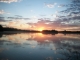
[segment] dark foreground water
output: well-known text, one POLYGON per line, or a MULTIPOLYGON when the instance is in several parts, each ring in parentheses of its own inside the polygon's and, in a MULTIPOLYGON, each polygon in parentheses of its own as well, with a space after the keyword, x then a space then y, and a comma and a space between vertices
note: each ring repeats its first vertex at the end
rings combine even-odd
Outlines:
POLYGON ((47 35, 40 33, 22 33, 18 34, 10 34, 12 35, 8 34, 0 34, 0 60, 80 60, 80 35, 74 34, 68 34, 70 35, 66 34, 68 35, 58 34, 54 35, 48 34, 47 35))

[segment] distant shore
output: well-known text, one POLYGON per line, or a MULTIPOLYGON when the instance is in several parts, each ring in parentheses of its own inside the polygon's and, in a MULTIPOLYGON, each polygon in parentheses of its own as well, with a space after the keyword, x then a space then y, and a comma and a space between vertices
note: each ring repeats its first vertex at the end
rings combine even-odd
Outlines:
POLYGON ((5 27, 4 29, 0 24, 0 33, 4 33, 6 34, 10 33, 8 34, 21 33, 37 33, 50 34, 56 34, 60 33, 65 34, 80 34, 80 31, 65 31, 67 30, 62 31, 52 30, 44 30, 40 31, 36 30, 24 30, 13 28, 5 27))
POLYGON ((4 32, 0 31, 0 34, 11 34, 24 33, 36 33, 49 34, 53 34, 51 35, 60 34, 58 33, 63 34, 80 34, 80 31, 46 31, 42 30, 44 31, 2 31, 4 32))

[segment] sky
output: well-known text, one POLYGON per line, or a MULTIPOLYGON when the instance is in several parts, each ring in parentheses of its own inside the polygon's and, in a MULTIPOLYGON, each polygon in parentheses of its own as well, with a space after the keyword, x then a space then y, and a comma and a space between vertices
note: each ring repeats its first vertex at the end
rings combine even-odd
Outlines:
POLYGON ((0 0, 0 24, 4 27, 10 27, 20 29, 39 30, 45 30, 43 29, 52 30, 52 29, 59 30, 75 30, 80 31, 80 6, 79 8, 80 4, 80 0, 0 0))

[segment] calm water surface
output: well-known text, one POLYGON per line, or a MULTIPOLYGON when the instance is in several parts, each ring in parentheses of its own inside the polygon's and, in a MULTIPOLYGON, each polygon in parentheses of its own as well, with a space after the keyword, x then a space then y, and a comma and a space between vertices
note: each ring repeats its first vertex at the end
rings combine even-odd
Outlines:
POLYGON ((0 60, 80 60, 80 35, 76 34, 66 34, 68 35, 60 34, 53 35, 49 34, 35 33, 21 33, 19 34, 10 34, 12 35, 8 34, 0 34, 0 60))

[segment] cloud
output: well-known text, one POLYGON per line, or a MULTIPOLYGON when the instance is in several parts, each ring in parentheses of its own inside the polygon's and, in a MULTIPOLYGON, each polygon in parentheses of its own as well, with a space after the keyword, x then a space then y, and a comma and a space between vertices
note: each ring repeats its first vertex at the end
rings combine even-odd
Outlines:
POLYGON ((48 18, 40 18, 37 20, 43 20, 47 21, 48 19, 48 21, 52 19, 48 18))
POLYGON ((57 7, 65 7, 67 5, 61 4, 57 7))
POLYGON ((78 25, 80 27, 80 7, 79 6, 80 6, 80 1, 79 0, 72 0, 71 3, 67 5, 64 5, 63 4, 58 6, 58 7, 68 7, 65 10, 60 11, 61 13, 60 15, 64 15, 64 16, 60 16, 59 19, 61 18, 62 21, 61 21, 61 26, 65 25, 64 29, 65 27, 69 29, 72 28, 73 30, 80 30, 80 28, 78 29, 78 25), (77 8, 75 9, 75 8, 77 8), (71 27, 69 28, 69 27, 71 27), (67 26, 67 27, 66 26, 67 26), (76 28, 75 27, 76 27, 76 28))
POLYGON ((34 26, 31 28, 36 29, 38 29, 42 27, 45 29, 56 29, 56 27, 58 27, 60 23, 59 21, 55 22, 57 21, 53 22, 55 21, 45 20, 39 20, 38 22, 34 23, 29 23, 29 25, 34 26))
POLYGON ((80 20, 80 12, 72 12, 68 14, 67 17, 74 20, 80 20))
POLYGON ((0 10, 0 14, 11 14, 8 12, 3 11, 5 10, 0 10))
POLYGON ((4 17, 0 17, 0 22, 5 22, 6 21, 4 17))
POLYGON ((7 22, 6 26, 9 27, 20 29, 31 29, 31 26, 28 24, 24 22, 26 21, 11 21, 7 22))
MULTIPOLYGON (((75 11, 73 12, 66 12, 68 13, 64 14, 64 16, 62 15, 58 16, 56 20, 57 21, 61 20, 60 24, 62 25, 71 26, 69 27, 73 26, 76 27, 74 26, 79 26, 80 24, 80 12, 79 11, 75 11)), ((55 17, 55 16, 54 15, 54 17, 55 17)))
POLYGON ((19 15, 15 15, 15 17, 21 17, 21 18, 23 17, 19 15))
POLYGON ((21 29, 19 28, 23 29, 27 29, 27 26, 29 28, 30 27, 27 23, 26 25, 27 21, 25 20, 30 20, 30 18, 25 18, 21 17, 18 15, 15 17, 0 17, 0 24, 3 26, 7 27, 11 27, 21 29))
MULTIPOLYGON (((56 18, 56 15, 53 15, 53 17, 55 17, 55 20, 51 20, 50 18, 49 20, 41 19, 38 20, 39 21, 33 24, 31 23, 29 25, 33 26, 33 29, 39 28, 39 27, 44 27, 44 29, 57 29, 57 30, 61 30, 62 29, 62 30, 65 30, 65 27, 68 28, 68 29, 66 29, 66 30, 69 30, 69 27, 71 28, 72 26, 74 31, 74 27, 76 27, 75 30, 77 30, 80 25, 80 20, 79 20, 79 17, 70 17, 69 19, 67 16, 57 16, 57 18, 56 18), (75 20, 75 19, 78 19, 78 20, 75 20), (72 18, 74 18, 72 19, 72 18), (73 19, 74 19, 74 20, 73 19), (77 28, 77 29, 76 29, 77 28)), ((80 30, 80 29, 79 30, 80 30)))
POLYGON ((49 4, 45 3, 44 4, 45 6, 49 8, 53 8, 57 3, 52 3, 54 4, 48 3, 49 4))
POLYGON ((0 0, 0 2, 7 3, 18 2, 22 1, 20 0, 0 0))
POLYGON ((30 20, 30 18, 25 18, 18 16, 16 17, 7 17, 8 20, 16 21, 17 19, 17 21, 20 20, 20 21, 25 20, 30 20))
POLYGON ((58 16, 54 14, 50 15, 55 18, 58 16))
POLYGON ((4 14, 5 13, 4 10, 0 10, 0 14, 4 14))
POLYGON ((32 18, 23 18, 25 17, 18 15, 13 16, 15 17, 7 17, 7 19, 12 20, 30 20, 32 18))

